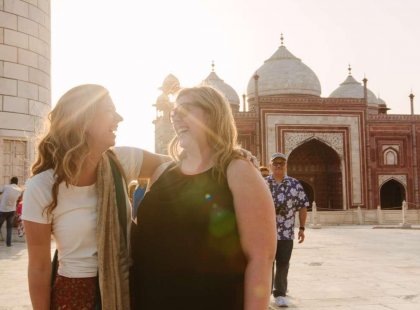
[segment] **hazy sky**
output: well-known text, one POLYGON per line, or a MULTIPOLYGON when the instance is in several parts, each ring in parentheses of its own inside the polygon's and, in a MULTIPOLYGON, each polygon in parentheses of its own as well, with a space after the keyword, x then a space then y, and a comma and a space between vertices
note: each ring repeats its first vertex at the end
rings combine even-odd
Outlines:
POLYGON ((420 0, 181 0, 52 0, 51 4, 52 26, 52 100, 54 104, 65 91, 76 85, 84 83, 100 83, 108 88, 119 112, 126 120, 119 126, 117 144, 137 146, 154 151, 154 128, 152 121, 155 115, 154 103, 160 92, 158 88, 169 72, 178 77, 182 86, 193 86, 202 81, 211 72, 211 60, 215 61, 215 72, 227 83, 233 87, 241 98, 253 73, 274 53, 280 44, 280 33, 284 33, 284 45, 314 71, 320 80, 323 98, 327 96, 347 78, 347 66, 351 63, 353 76, 360 82, 365 74, 368 79, 368 88, 385 100, 392 113, 408 114, 410 110, 408 95, 412 89, 415 96, 415 112, 420 113, 420 0))

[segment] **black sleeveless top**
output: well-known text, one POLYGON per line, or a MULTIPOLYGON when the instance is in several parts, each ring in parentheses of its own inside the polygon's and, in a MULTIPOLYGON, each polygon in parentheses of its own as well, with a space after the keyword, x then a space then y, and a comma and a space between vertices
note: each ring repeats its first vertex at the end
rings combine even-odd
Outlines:
POLYGON ((130 273, 130 283, 133 309, 149 310, 164 309, 212 309, 225 310, 243 309, 245 258, 240 243, 233 203, 233 198, 226 179, 219 183, 211 170, 195 175, 184 175, 176 164, 171 164, 153 185, 139 206, 137 216, 137 224, 133 223, 131 233, 131 247, 133 263, 130 273))

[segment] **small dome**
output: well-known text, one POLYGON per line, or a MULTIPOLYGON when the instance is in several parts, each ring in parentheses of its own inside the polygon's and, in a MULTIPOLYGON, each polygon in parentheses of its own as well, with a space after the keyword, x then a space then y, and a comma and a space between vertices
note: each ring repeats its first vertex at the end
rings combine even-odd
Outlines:
MULTIPOLYGON (((355 80, 351 74, 349 74, 345 81, 341 83, 339 87, 330 94, 329 98, 364 98, 364 86, 359 82, 355 80)), ((367 88, 368 104, 378 104, 378 100, 374 93, 367 88)))
POLYGON ((179 81, 174 75, 170 74, 164 79, 164 80, 161 87, 160 88, 164 93, 169 94, 173 94, 177 92, 180 88, 180 84, 179 81))
POLYGON ((221 79, 220 79, 214 71, 212 71, 208 76, 202 83, 202 85, 208 85, 213 87, 225 95, 231 105, 239 106, 240 102, 239 96, 238 96, 236 92, 231 86, 227 84, 221 79))
MULTIPOLYGON (((273 55, 268 59, 264 63, 257 71, 259 77, 258 82, 258 92, 259 96, 290 94, 302 94, 307 95, 320 96, 321 92, 321 88, 319 80, 314 72, 298 58, 288 51, 286 47, 281 45, 273 55)), ((253 76, 248 83, 247 92, 248 98, 251 98, 255 96, 255 81, 253 76)))

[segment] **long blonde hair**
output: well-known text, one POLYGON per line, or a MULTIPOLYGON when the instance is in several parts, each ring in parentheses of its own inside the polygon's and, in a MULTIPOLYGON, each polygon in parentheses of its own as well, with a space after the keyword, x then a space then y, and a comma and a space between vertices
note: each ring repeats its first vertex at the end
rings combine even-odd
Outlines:
POLYGON ((36 161, 32 167, 32 174, 35 175, 50 169, 54 170, 55 181, 52 188, 53 201, 45 208, 49 216, 57 205, 58 190, 60 183, 64 182, 72 184, 76 183, 81 172, 82 164, 86 158, 89 152, 86 132, 95 114, 97 106, 103 99, 109 95, 107 90, 103 86, 92 84, 86 84, 72 88, 63 95, 48 116, 49 129, 46 135, 41 141, 38 146, 38 156, 36 161))
MULTIPOLYGON (((226 176, 226 169, 232 159, 244 157, 239 150, 240 148, 237 142, 237 130, 230 105, 226 98, 219 92, 215 89, 209 86, 198 86, 200 87, 184 88, 177 94, 177 99, 186 96, 190 97, 193 103, 202 108, 208 115, 208 119, 207 126, 203 124, 206 133, 208 144, 213 148, 214 154, 213 153, 214 169, 219 181, 226 176)), ((177 162, 182 158, 182 152, 179 145, 179 140, 176 135, 170 143, 168 148, 170 156, 177 162)))

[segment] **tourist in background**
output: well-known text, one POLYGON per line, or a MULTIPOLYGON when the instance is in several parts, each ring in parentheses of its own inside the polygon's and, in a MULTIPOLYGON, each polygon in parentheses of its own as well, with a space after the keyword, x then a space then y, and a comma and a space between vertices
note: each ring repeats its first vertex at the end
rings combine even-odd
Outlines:
POLYGON ((17 226, 18 233, 18 237, 23 237, 25 233, 24 228, 23 222, 21 218, 22 214, 23 203, 22 194, 18 199, 16 207, 16 218, 15 222, 17 226))
POLYGON ((270 175, 270 172, 268 168, 264 166, 260 166, 259 169, 261 174, 264 178, 270 175))
POLYGON ((133 196, 132 211, 133 209, 133 220, 136 220, 137 210, 142 200, 143 199, 148 186, 148 179, 143 179, 145 178, 141 179, 138 179, 137 182, 138 182, 137 186, 134 191, 133 196))
POLYGON ((18 178, 14 176, 11 179, 9 185, 5 185, 4 187, 0 189, 1 196, 0 203, 0 231, 5 220, 6 222, 6 236, 5 240, 6 242, 6 246, 8 247, 12 246, 12 234, 14 219, 16 211, 17 202, 23 191, 18 185, 18 178))
POLYGON ((287 175, 287 156, 282 153, 274 153, 271 157, 270 166, 272 174, 266 178, 273 199, 276 212, 277 226, 277 247, 275 263, 276 270, 275 271, 273 295, 275 299, 275 304, 280 307, 287 307, 288 303, 286 296, 288 282, 287 280, 290 260, 293 248, 295 217, 297 211, 299 214, 299 220, 300 224, 298 236, 298 242, 301 243, 305 240, 305 226, 307 214, 308 200, 303 188, 299 181, 287 175))

